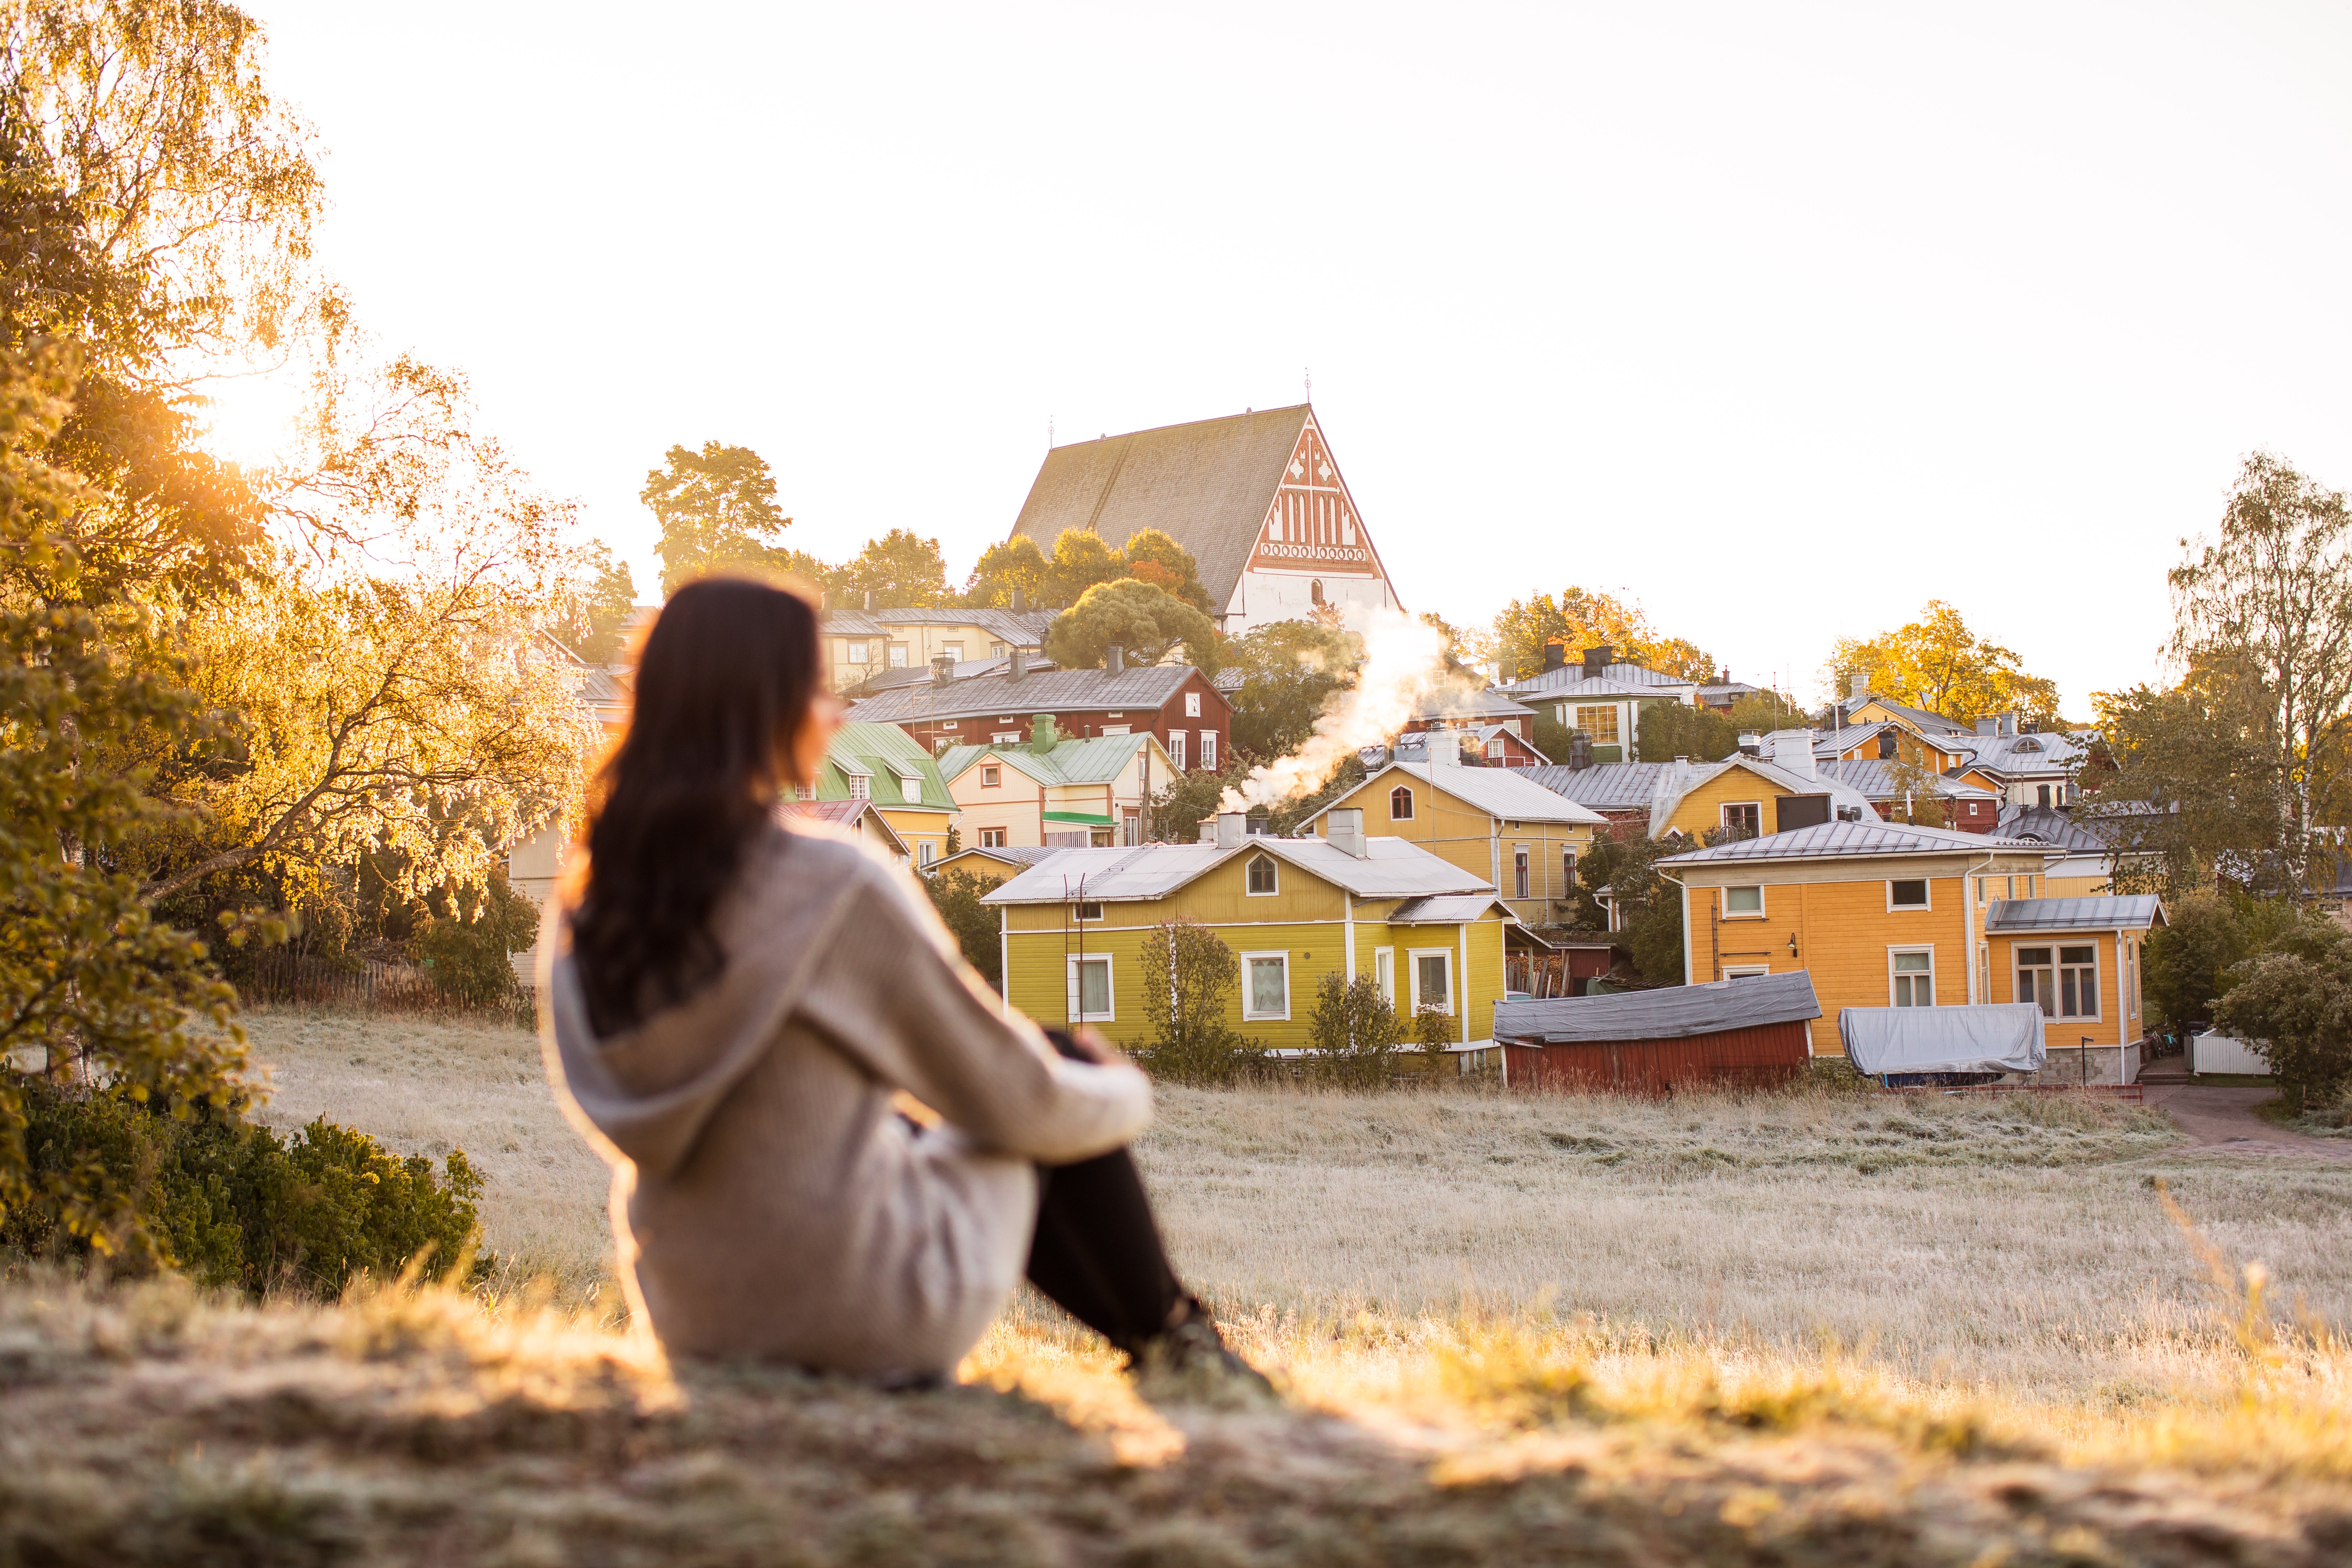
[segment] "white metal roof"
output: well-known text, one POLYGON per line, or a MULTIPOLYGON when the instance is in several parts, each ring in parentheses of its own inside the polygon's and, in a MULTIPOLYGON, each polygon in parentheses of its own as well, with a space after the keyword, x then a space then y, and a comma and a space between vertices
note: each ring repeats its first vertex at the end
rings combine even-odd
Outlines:
POLYGON ((2159 901, 2155 894, 2004 900, 1991 907, 1985 928, 1989 933, 2058 931, 2146 930, 2163 917, 2159 901))
MULTIPOLYGON (((1440 775, 1433 778, 1432 763, 1399 761, 1391 764, 1367 783, 1402 773, 1497 817, 1508 820, 1605 826, 1607 819, 1595 811, 1524 776, 1528 770, 1436 764, 1440 775)), ((1326 820, 1324 813, 1315 820, 1326 820)))
POLYGON ((1841 821, 1714 846, 1664 858, 1657 864, 1668 866, 1747 861, 1854 857, 1933 855, 2000 851, 2054 859, 2058 854, 2045 846, 1953 830, 1892 824, 1877 819, 1874 809, 1865 821, 1841 821))
POLYGON ((1366 858, 1359 858, 1319 839, 1249 837, 1239 847, 1221 849, 1212 842, 1061 850, 1000 885, 982 901, 1003 904, 1061 903, 1083 897, 1090 902, 1162 899, 1230 858, 1262 851, 1367 900, 1475 892, 1492 897, 1496 890, 1489 881, 1455 867, 1406 839, 1391 837, 1368 838, 1366 858))

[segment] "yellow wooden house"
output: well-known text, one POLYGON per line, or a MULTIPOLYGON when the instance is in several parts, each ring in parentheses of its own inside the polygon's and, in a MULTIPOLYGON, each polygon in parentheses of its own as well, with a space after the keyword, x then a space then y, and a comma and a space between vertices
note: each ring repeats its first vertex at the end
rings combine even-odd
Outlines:
POLYGON ((2053 1082, 2113 1083, 2137 1081, 2139 1045, 2148 1034, 2142 993, 2142 956, 2147 939, 2166 919, 2155 895, 2053 897, 1996 901, 1988 909, 1981 963, 1986 1002, 2036 1002, 2045 1015, 2044 1041, 2051 1060, 2041 1077, 2053 1082))
POLYGON ((2030 888, 2056 853, 2042 846, 1961 832, 1884 823, 1874 816, 1864 821, 1841 821, 1720 844, 1664 858, 1658 868, 1683 887, 1685 983, 1804 970, 1810 973, 1824 1015, 1811 1039, 1816 1054, 1839 1054, 1835 1020, 1843 1007, 1972 1005, 1991 1000, 1985 948, 1991 910, 1975 895, 2016 879, 2030 888))
POLYGON ((1013 878, 1058 850, 1048 847, 967 847, 951 855, 940 858, 929 868, 932 874, 944 875, 951 872, 976 878, 993 887, 1013 878))
POLYGON ((1704 840, 1710 832, 1748 838, 1846 818, 1859 821, 1877 818, 1876 811, 1863 794, 1837 778, 1818 773, 1810 744, 1802 740, 1783 747, 1772 761, 1739 755, 1716 763, 1692 763, 1685 758, 1665 765, 1651 798, 1649 830, 1652 838, 1675 832, 1691 840, 1704 840))
POLYGON ((1213 929, 1238 955, 1242 973, 1227 1021, 1274 1049, 1307 1048, 1318 984, 1325 974, 1374 977, 1402 1015, 1433 1005, 1454 1016, 1459 1044, 1474 1049, 1492 1044, 1495 1005, 1504 993, 1504 933, 1513 918, 1491 883, 1399 837, 1367 837, 1360 816, 1341 812, 1322 837, 1288 838, 1247 835, 1242 815, 1223 815, 1202 843, 1059 850, 997 887, 983 900, 998 908, 1009 1005, 1044 1024, 1094 1026, 1125 1047, 1150 1042, 1139 954, 1155 926, 1182 917, 1213 929))
POLYGON ((952 667, 981 666, 1007 658, 1013 649, 1040 650, 1055 612, 998 609, 877 608, 834 606, 824 615, 824 651, 834 687, 842 690, 895 671, 914 674, 929 671, 934 659, 946 658, 952 667))
POLYGON ((1408 840, 1499 891, 1515 915, 1528 924, 1548 924, 1570 917, 1579 858, 1590 851, 1595 831, 1608 823, 1600 814, 1533 782, 1518 770, 1439 763, 1392 762, 1310 820, 1312 831, 1326 835, 1334 812, 1358 811, 1374 829, 1408 840))

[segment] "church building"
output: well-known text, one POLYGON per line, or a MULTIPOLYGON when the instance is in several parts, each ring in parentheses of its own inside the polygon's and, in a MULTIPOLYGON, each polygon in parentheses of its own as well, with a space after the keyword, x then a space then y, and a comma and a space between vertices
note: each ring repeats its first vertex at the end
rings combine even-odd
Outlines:
POLYGON ((1402 607, 1308 404, 1098 438, 1050 448, 1013 527, 1050 553, 1064 530, 1092 530, 1115 550, 1143 528, 1159 528, 1192 553, 1222 631, 1235 635, 1272 622, 1307 618, 1318 604, 1402 607))

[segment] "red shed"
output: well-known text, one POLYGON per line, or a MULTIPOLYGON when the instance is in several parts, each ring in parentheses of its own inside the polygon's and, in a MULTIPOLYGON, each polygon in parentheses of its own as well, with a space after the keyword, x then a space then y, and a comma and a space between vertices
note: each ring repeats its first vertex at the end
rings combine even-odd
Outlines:
POLYGON ((1806 1024, 1822 1016, 1807 972, 1801 971, 1601 996, 1502 1001, 1496 1006, 1494 1030, 1504 1058, 1505 1082, 1512 1088, 1657 1094, 1696 1084, 1765 1085, 1787 1082, 1803 1072, 1811 1054, 1806 1024))

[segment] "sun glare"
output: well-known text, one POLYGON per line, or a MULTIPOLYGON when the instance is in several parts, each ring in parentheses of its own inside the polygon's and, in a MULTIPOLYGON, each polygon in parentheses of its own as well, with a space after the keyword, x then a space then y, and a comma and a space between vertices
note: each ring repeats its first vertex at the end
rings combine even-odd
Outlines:
POLYGON ((292 444, 300 393, 298 378, 281 373, 223 376, 203 383, 198 417, 206 427, 199 444, 215 457, 249 468, 270 466, 292 444))

